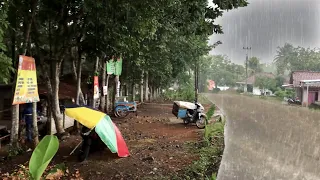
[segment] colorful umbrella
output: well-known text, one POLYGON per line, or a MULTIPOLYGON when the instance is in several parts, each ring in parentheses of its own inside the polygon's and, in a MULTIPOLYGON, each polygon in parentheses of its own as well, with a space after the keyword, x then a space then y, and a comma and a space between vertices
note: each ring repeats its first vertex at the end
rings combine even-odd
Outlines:
POLYGON ((92 109, 89 107, 82 106, 78 106, 74 105, 74 106, 65 107, 65 114, 71 118, 75 119, 76 120, 83 125, 90 129, 94 129, 94 127, 97 134, 98 134, 100 138, 107 146, 111 151, 113 153, 117 153, 119 157, 125 157, 129 156, 129 151, 125 142, 118 128, 112 121, 110 117, 106 114, 96 110, 92 109))

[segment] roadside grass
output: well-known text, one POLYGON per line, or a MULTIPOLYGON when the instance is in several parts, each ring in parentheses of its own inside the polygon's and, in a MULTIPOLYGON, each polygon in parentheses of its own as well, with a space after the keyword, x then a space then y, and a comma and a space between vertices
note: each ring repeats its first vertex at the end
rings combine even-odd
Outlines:
MULTIPOLYGON (((206 124, 205 131, 204 130, 203 140, 199 142, 193 143, 192 148, 195 154, 199 156, 199 159, 191 164, 180 177, 175 177, 178 179, 183 179, 190 180, 196 179, 215 180, 219 169, 222 158, 222 156, 224 149, 224 121, 217 121, 210 124, 206 124)), ((215 110, 215 105, 211 103, 211 106, 206 114, 209 121, 213 115, 215 110)), ((203 100, 209 101, 205 97, 201 96, 203 100)))
POLYGON ((224 148, 224 122, 215 122, 214 124, 209 124, 206 130, 206 134, 202 143, 199 143, 200 147, 195 153, 199 155, 199 159, 187 168, 185 172, 182 176, 181 179, 191 180, 196 179, 215 180, 218 172, 220 165, 224 148))

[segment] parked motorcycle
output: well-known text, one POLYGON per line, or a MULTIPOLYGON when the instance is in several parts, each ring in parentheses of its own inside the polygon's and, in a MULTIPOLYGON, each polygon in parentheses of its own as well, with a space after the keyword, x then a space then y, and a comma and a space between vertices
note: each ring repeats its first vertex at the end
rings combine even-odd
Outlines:
POLYGON ((207 122, 207 117, 205 113, 204 112, 204 108, 201 104, 197 102, 193 103, 181 101, 175 101, 173 105, 172 113, 178 118, 180 118, 183 120, 184 124, 195 123, 198 128, 201 129, 205 128, 206 120, 207 122))
POLYGON ((301 105, 301 101, 297 98, 293 99, 294 98, 288 98, 287 102, 288 102, 289 105, 293 104, 294 105, 301 105))
POLYGON ((104 149, 106 147, 94 129, 90 130, 90 129, 84 126, 83 126, 81 130, 81 136, 83 139, 82 146, 79 153, 78 158, 80 162, 84 161, 89 155, 89 153, 93 151, 100 150, 104 149))

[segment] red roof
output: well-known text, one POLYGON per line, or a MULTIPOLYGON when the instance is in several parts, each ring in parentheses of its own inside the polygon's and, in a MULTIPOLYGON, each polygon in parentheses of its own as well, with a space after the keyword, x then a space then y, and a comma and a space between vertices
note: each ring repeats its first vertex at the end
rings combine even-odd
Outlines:
POLYGON ((290 80, 290 84, 293 84, 294 87, 299 87, 300 85, 300 81, 303 80, 315 80, 320 79, 320 72, 310 71, 296 71, 292 72, 290 80))
MULTIPOLYGON (((67 83, 61 82, 60 80, 59 89, 59 99, 71 99, 75 97, 76 95, 76 86, 72 85, 70 85, 67 83)), ((48 90, 46 85, 42 84, 38 84, 38 89, 39 95, 44 95, 46 96, 48 94, 48 90)))
MULTIPOLYGON (((254 84, 254 83, 256 79, 256 77, 262 76, 264 77, 275 78, 274 74, 266 72, 261 72, 263 73, 258 73, 251 76, 247 78, 247 83, 250 84, 254 84)), ((245 80, 244 81, 245 83, 245 80)))

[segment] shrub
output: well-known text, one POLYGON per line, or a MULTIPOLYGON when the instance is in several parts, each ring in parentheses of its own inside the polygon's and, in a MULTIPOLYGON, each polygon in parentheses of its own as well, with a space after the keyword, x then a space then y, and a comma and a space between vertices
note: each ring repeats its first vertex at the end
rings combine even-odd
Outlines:
POLYGON ((276 96, 282 99, 285 97, 289 97, 292 98, 296 95, 295 94, 294 90, 288 90, 290 89, 284 90, 283 90, 279 88, 278 88, 275 93, 276 96))
POLYGON ((238 88, 236 91, 239 93, 243 93, 244 92, 244 88, 242 87, 238 88))
POLYGON ((164 93, 163 93, 162 97, 166 100, 175 101, 179 100, 184 101, 194 101, 195 97, 195 93, 193 88, 180 88, 177 90, 168 90, 164 93))
POLYGON ((221 91, 219 88, 214 88, 212 91, 212 93, 217 93, 221 91))

